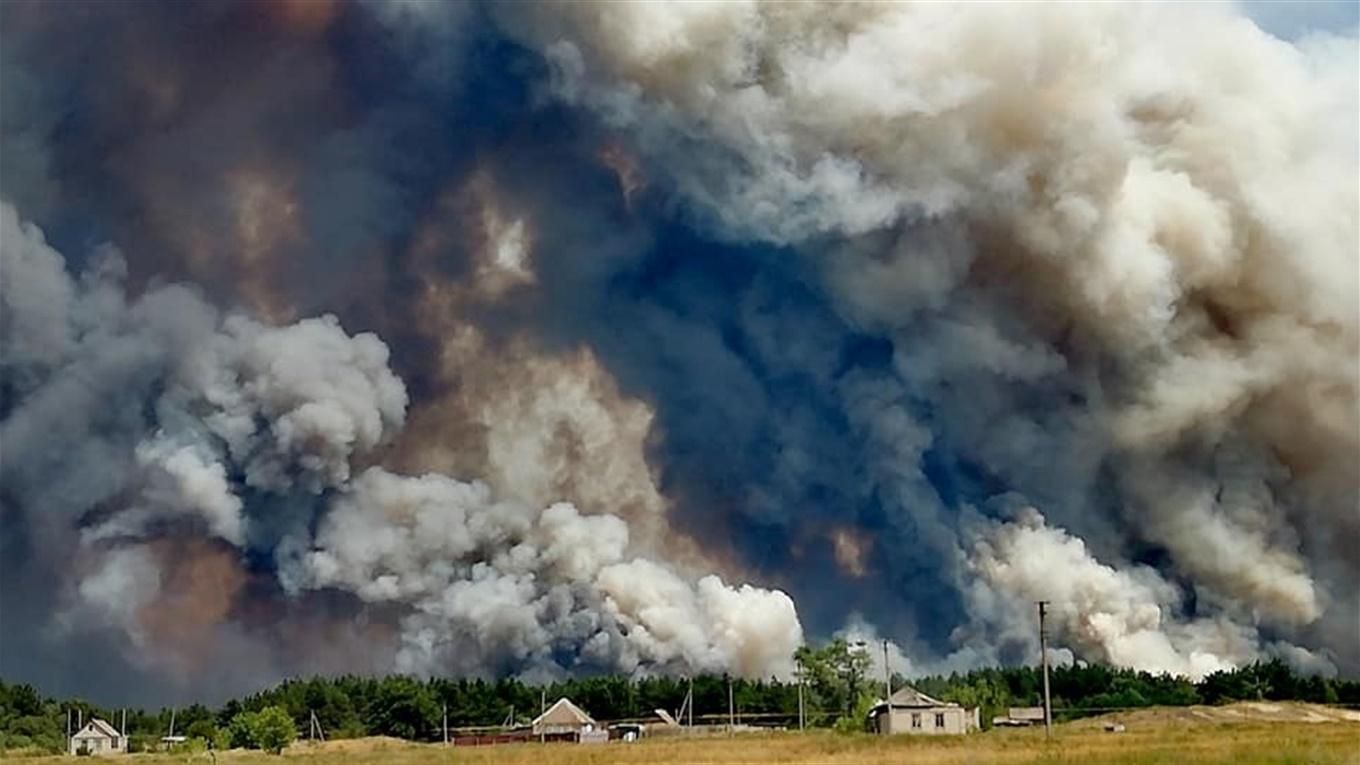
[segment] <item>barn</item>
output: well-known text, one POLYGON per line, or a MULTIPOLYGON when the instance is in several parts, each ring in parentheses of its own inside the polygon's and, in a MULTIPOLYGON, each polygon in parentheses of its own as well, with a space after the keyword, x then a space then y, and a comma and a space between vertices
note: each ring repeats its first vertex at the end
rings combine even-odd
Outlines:
POLYGON ((103 719, 94 718, 70 738, 69 753, 75 755, 82 753, 96 755, 114 754, 126 752, 126 738, 116 729, 103 719))
POLYGON ((909 686, 905 686, 892 694, 888 701, 881 701, 870 709, 869 718, 871 729, 881 734, 935 735, 940 734, 962 734, 979 729, 978 708, 965 708, 956 703, 937 700, 909 686))

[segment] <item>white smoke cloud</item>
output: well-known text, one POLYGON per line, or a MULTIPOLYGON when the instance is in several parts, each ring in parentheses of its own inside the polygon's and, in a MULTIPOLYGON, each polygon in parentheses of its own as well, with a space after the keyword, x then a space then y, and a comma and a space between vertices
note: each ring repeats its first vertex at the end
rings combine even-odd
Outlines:
POLYGON ((371 467, 336 497, 296 578, 302 588, 346 588, 368 601, 408 603, 417 613, 403 623, 403 648, 398 664, 408 671, 431 672, 451 667, 473 674, 509 664, 561 671, 554 656, 565 652, 626 673, 640 669, 730 670, 753 676, 783 671, 803 636, 791 600, 782 593, 747 586, 732 588, 713 575, 691 582, 661 562, 628 557, 628 525, 613 515, 584 516, 566 502, 538 510, 517 502, 496 502, 485 485, 463 483, 437 474, 409 478, 371 467))
POLYGON ((124 536, 140 537, 152 531, 151 526, 157 521, 183 516, 200 518, 205 524, 209 533, 237 546, 245 545, 245 521, 242 501, 234 494, 227 478, 225 467, 212 455, 205 456, 200 448, 176 445, 165 439, 140 442, 135 449, 136 464, 144 476, 136 504, 112 516, 99 525, 86 528, 82 535, 87 542, 124 536))
MULTIPOLYGON (((1020 625, 1032 620, 1035 600, 1049 600, 1057 640, 1073 645, 1081 653, 1116 665, 1151 671, 1168 671, 1198 679, 1208 673, 1233 667, 1253 657, 1258 649, 1255 631, 1227 620, 1180 620, 1175 616, 1181 609, 1182 593, 1153 569, 1143 566, 1127 566, 1118 569, 1094 559, 1082 541, 1048 525, 1036 510, 1022 511, 1014 522, 989 522, 974 541, 968 564, 977 576, 974 604, 984 618, 994 615, 1007 625, 1020 625)), ((1022 633, 1033 635, 1032 622, 1022 633)))
POLYGON ((224 442, 233 460, 245 467, 247 485, 261 489, 284 490, 296 485, 314 493, 348 480, 350 459, 379 445, 403 425, 407 400, 404 386, 387 367, 388 351, 380 339, 369 333, 347 336, 334 316, 306 319, 284 328, 268 327, 238 315, 225 318, 221 333, 209 347, 187 359, 180 370, 178 394, 200 400, 211 409, 202 419, 210 431, 224 442))

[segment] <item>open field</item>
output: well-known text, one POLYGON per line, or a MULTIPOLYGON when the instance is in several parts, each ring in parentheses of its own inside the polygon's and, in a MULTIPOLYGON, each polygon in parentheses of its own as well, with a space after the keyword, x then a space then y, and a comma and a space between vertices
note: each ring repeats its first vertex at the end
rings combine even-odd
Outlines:
MULTIPOLYGON (((1086 720, 1058 726, 1052 741, 1046 741, 1042 729, 1008 729, 948 738, 877 737, 865 734, 846 736, 822 731, 757 733, 728 738, 690 739, 675 738, 599 746, 521 744, 480 748, 448 748, 383 739, 339 741, 317 746, 295 745, 282 759, 255 752, 236 751, 219 754, 216 761, 228 765, 291 762, 295 765, 335 765, 376 762, 394 765, 433 765, 445 763, 474 763, 478 765, 592 765, 672 763, 802 763, 821 765, 907 763, 925 765, 1021 764, 1040 763, 1135 765, 1205 763, 1245 765, 1360 765, 1360 722, 1345 719, 1353 714, 1293 703, 1212 708, 1150 709, 1116 716, 1128 726, 1124 733, 1106 733, 1100 720, 1086 720)), ((135 755, 127 760, 142 765, 210 762, 209 756, 135 755)), ((72 762, 68 757, 14 758, 25 763, 72 762)))

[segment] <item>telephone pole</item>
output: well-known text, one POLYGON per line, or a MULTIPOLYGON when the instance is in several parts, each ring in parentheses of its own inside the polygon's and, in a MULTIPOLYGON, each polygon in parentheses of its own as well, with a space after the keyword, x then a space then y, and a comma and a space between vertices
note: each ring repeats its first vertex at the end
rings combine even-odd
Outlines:
POLYGON ((734 697, 732 680, 730 675, 725 675, 727 684, 729 707, 729 732, 733 731, 735 727, 734 697))
POLYGON ((694 697, 693 692, 693 676, 691 675, 688 679, 687 704, 686 708, 688 717, 688 727, 693 728, 694 697))
POLYGON ((1051 737, 1052 728, 1051 704, 1048 659, 1046 645, 1046 611, 1049 601, 1037 601, 1039 620, 1039 631, 1041 651, 1041 662, 1043 682, 1044 704, 1044 716, 1046 737, 1051 737))
POLYGON ((804 673, 800 663, 797 673, 798 689, 798 713, 799 731, 805 730, 804 686, 805 682, 804 673))
POLYGON ((884 702, 889 704, 892 692, 891 685, 891 672, 889 662, 889 641, 883 638, 882 644, 884 659, 884 669, 885 691, 884 702))

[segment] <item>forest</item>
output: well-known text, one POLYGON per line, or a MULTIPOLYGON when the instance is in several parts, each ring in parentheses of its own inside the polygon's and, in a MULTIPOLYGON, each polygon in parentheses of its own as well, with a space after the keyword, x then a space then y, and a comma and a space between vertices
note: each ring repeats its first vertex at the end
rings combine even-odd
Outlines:
MULTIPOLYGON (((700 675, 692 678, 603 675, 565 679, 539 686, 508 677, 501 680, 354 676, 290 679, 261 692, 212 707, 200 704, 153 710, 100 706, 83 700, 49 698, 30 685, 0 681, 0 749, 62 750, 68 717, 101 717, 118 726, 126 713, 126 731, 133 752, 153 745, 170 732, 173 715, 174 733, 222 747, 254 744, 247 728, 283 710, 303 737, 309 734, 313 714, 327 739, 382 735, 417 741, 439 741, 445 720, 452 730, 524 725, 539 713, 542 704, 567 696, 600 721, 640 719, 660 708, 676 714, 692 687, 695 722, 727 722, 730 682, 733 717, 738 723, 797 726, 799 682, 795 680, 729 678, 721 675, 700 675)), ((1360 706, 1360 681, 1297 674, 1278 658, 1208 675, 1199 681, 1095 664, 1060 665, 1051 669, 1051 690, 1056 717, 1064 719, 1116 708, 1218 704, 1244 700, 1290 700, 1360 706)), ((883 696, 884 678, 871 676, 867 655, 837 640, 820 648, 802 647, 796 657, 803 683, 807 725, 858 730, 870 705, 883 696)), ((984 726, 1008 707, 1040 704, 1041 672, 1035 667, 984 668, 945 676, 893 677, 894 689, 906 682, 931 696, 979 708, 984 726)))

